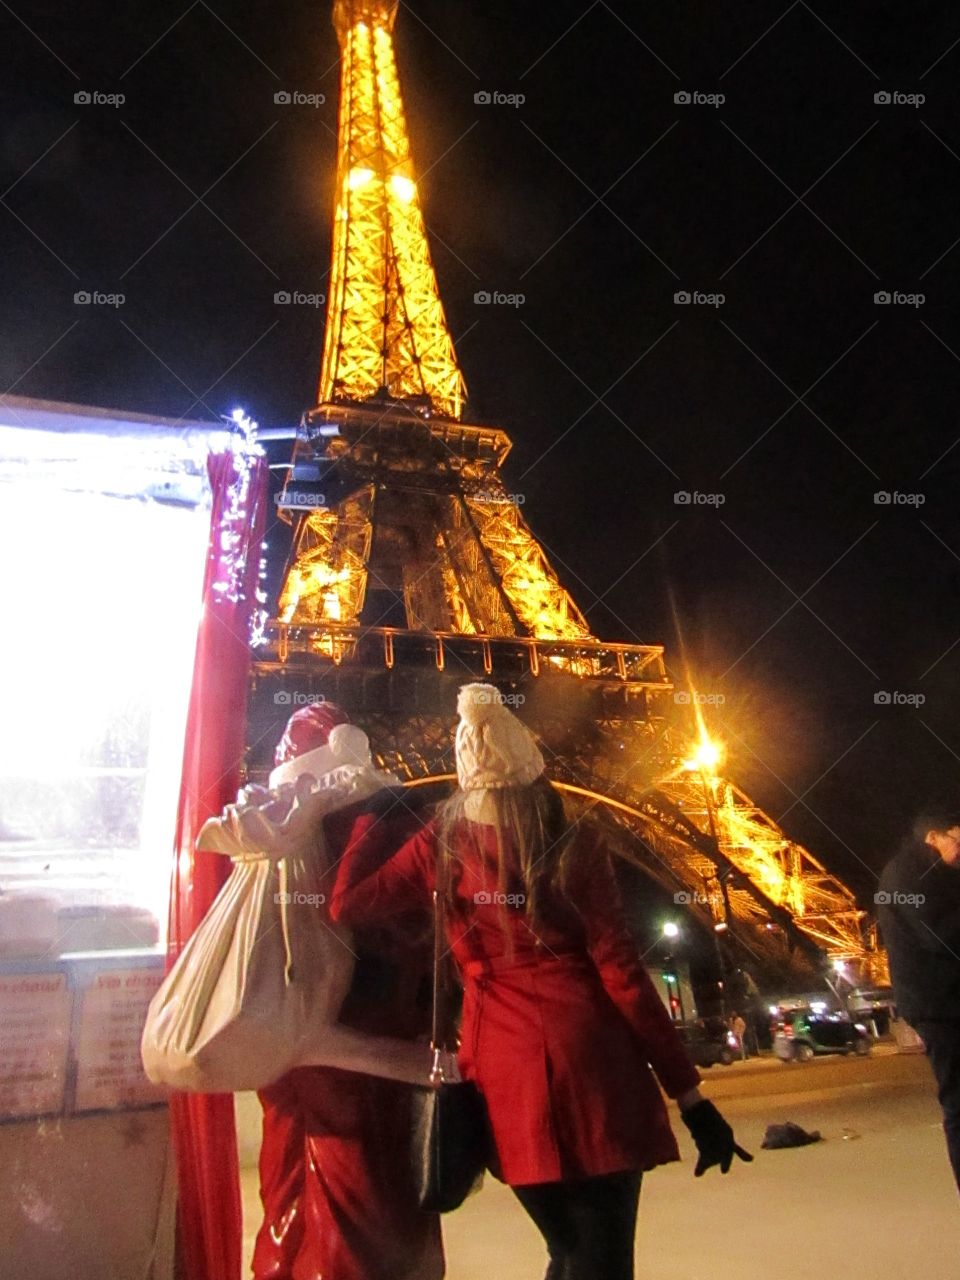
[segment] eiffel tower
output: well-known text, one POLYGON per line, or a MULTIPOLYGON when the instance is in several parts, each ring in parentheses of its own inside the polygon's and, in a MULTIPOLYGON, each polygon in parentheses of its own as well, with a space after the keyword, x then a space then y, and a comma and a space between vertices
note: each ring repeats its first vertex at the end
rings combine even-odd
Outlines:
POLYGON ((398 0, 335 0, 333 20, 343 54, 331 278, 317 407, 303 417, 280 502, 294 531, 276 616, 265 624, 255 654, 251 716, 261 725, 280 718, 296 702, 323 696, 342 705, 368 730, 378 761, 413 785, 443 787, 453 778, 452 741, 456 687, 470 678, 492 681, 542 740, 550 775, 574 804, 594 809, 620 852, 648 873, 734 955, 744 955, 784 981, 811 981, 831 959, 863 984, 884 981, 886 960, 852 892, 719 772, 719 758, 700 717, 678 724, 678 701, 667 675, 662 646, 600 641, 560 580, 501 477, 512 444, 502 428, 464 423, 465 387, 431 263, 392 43, 398 0))

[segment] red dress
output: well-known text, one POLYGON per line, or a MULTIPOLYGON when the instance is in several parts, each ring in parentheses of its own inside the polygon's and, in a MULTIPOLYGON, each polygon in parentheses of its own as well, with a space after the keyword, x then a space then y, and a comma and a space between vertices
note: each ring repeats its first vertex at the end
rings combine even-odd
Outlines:
MULTIPOLYGON (((497 905, 497 830, 492 826, 465 822, 452 836, 459 863, 454 910, 448 912, 447 937, 465 986, 459 1061, 464 1077, 475 1080, 486 1101, 497 1160, 493 1171, 510 1185, 546 1183, 653 1167, 680 1157, 654 1073, 669 1096, 676 1098, 700 1083, 626 927, 610 858, 599 836, 586 825, 580 828, 568 903, 556 898, 543 904, 550 925, 534 929, 522 908, 497 905)), ((341 863, 331 905, 332 918, 350 923, 388 919, 404 908, 429 902, 436 880, 436 826, 430 823, 373 873, 365 867, 364 840, 376 837, 373 821, 361 819, 341 863)), ((514 875, 507 892, 523 888, 514 875)), ((508 848, 506 866, 516 865, 508 848)))
MULTIPOLYGON (((265 1217, 256 1241, 253 1263, 254 1280, 441 1280, 445 1270, 438 1216, 419 1211, 410 1146, 414 1122, 412 1089, 404 1084, 332 1068, 315 1067, 292 1071, 259 1094, 264 1110, 259 1184, 265 1217)), ((411 1038, 428 1029, 429 1021, 417 991, 430 962, 430 945, 423 940, 425 917, 424 912, 391 920, 392 927, 356 930, 354 944, 359 954, 355 981, 340 1018, 346 1024, 371 1033, 411 1038)), ((406 805, 383 792, 377 814, 364 814, 365 858, 360 871, 376 868, 419 824, 406 805)), ((327 846, 335 858, 349 840, 363 807, 344 808, 328 816, 324 824, 327 846)))

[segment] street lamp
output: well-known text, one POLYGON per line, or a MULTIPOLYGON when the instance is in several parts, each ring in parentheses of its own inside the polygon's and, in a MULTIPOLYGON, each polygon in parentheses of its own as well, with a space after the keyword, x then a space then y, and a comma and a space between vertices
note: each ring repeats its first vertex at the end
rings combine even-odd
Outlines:
POLYGON ((834 977, 834 982, 824 975, 826 984, 834 995, 840 1005, 841 1009, 846 1009, 849 1013, 850 1005, 849 996, 843 996, 839 985, 841 979, 848 984, 848 988, 852 991, 854 984, 846 971, 846 962, 841 958, 834 958, 832 962, 832 969, 834 977))
MULTIPOLYGON (((710 738, 701 723, 700 728, 700 740, 689 758, 682 763, 686 771, 699 773, 703 789, 710 834, 719 852, 720 844, 714 810, 715 798, 712 781, 723 758, 724 751, 722 744, 710 738)), ((723 901, 725 919, 714 923, 714 941, 720 977, 718 982, 721 998, 721 1011, 725 1023, 727 1019, 727 1003, 724 959, 720 944, 720 934, 727 932, 730 907, 725 874, 720 873, 719 879, 723 901)))
MULTIPOLYGON (((675 1019, 675 1014, 679 1012, 679 1021, 685 1022, 682 988, 680 980, 679 965, 676 973, 664 971, 662 975, 667 991, 671 1017, 675 1019)), ((680 936, 680 927, 675 921, 665 921, 662 926, 662 934, 664 939, 675 940, 680 936)), ((674 963, 675 958, 672 954, 668 956, 669 963, 674 963)))
POLYGON ((720 936, 728 931, 728 925, 726 921, 719 921, 714 924, 714 941, 717 960, 720 976, 719 983, 721 1002, 721 1011, 724 1023, 726 1024, 728 1012, 727 1008, 726 985, 725 980, 726 976, 723 953, 720 944, 720 936))

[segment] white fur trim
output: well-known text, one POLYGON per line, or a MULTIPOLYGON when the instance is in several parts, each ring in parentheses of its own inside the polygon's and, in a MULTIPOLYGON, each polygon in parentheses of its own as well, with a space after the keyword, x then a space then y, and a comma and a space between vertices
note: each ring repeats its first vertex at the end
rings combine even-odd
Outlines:
POLYGON ((344 762, 335 756, 328 743, 287 761, 273 769, 269 777, 268 784, 270 788, 274 789, 286 783, 294 783, 302 774, 309 773, 318 779, 344 762))
POLYGON ((371 762, 369 739, 365 732, 357 726, 349 724, 339 724, 331 730, 328 740, 328 745, 338 763, 362 766, 369 766, 371 762))

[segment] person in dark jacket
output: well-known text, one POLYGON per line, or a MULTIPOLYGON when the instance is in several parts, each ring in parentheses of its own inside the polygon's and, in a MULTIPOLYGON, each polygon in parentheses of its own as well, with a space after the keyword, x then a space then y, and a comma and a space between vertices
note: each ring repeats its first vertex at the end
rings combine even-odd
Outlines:
POLYGON ((548 1280, 632 1280, 637 1200, 643 1173, 680 1157, 657 1081, 678 1106, 700 1152, 696 1175, 717 1164, 726 1174, 735 1156, 749 1160, 718 1110, 699 1093, 699 1078, 627 929, 609 852, 591 824, 567 822, 559 794, 544 776, 544 761, 529 731, 511 714, 492 685, 467 685, 460 691, 456 749, 460 787, 435 817, 386 860, 372 867, 366 843, 376 830, 374 817, 357 823, 340 865, 330 911, 333 919, 368 926, 430 902, 436 888, 444 905, 447 941, 465 986, 459 1062, 464 1077, 475 1082, 485 1100, 492 1140, 489 1168, 511 1188, 544 1237, 550 1257, 548 1280))
POLYGON ((875 895, 882 937, 889 954, 892 983, 899 1013, 921 1035, 937 1082, 949 1157, 960 1190, 960 805, 924 813, 914 826, 914 839, 887 864, 881 876, 879 892, 875 895))

